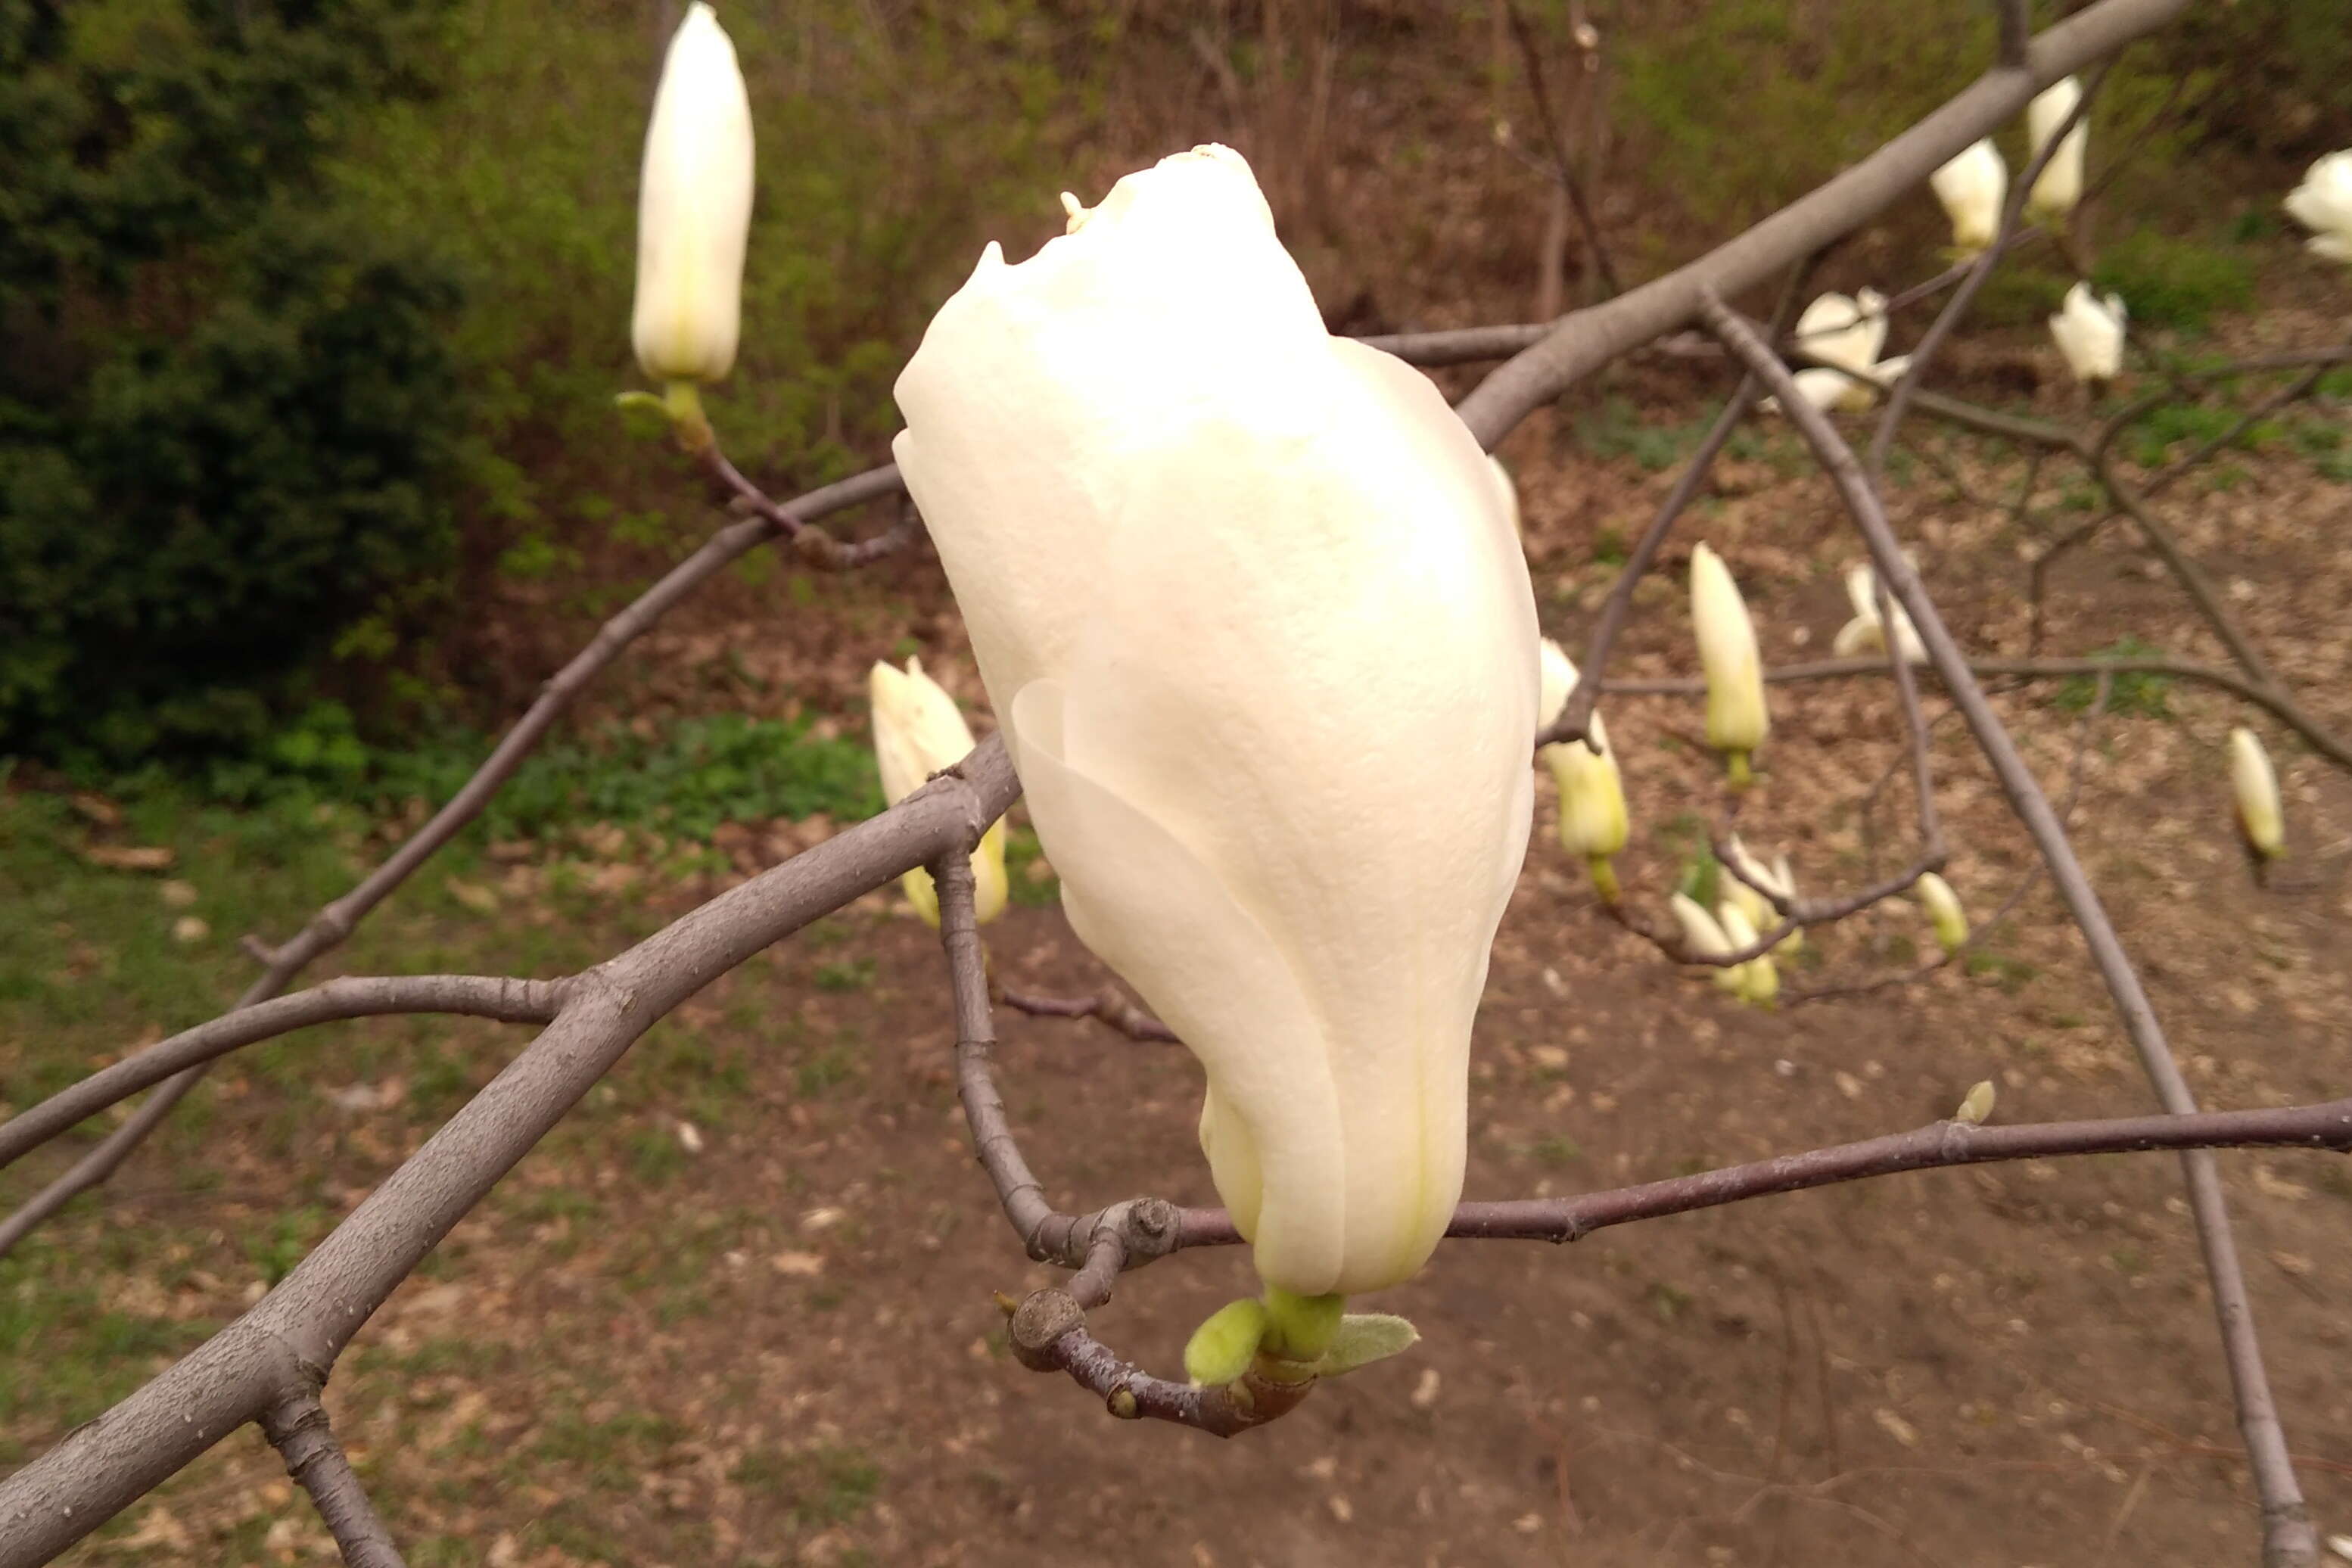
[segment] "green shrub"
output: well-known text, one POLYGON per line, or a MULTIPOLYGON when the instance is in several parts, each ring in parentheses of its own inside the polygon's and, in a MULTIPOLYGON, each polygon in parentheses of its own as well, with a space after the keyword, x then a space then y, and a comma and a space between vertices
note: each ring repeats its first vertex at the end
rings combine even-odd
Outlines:
POLYGON ((166 748, 251 741, 346 626, 447 558, 454 533, 444 487, 457 462, 462 412, 441 333, 457 300, 446 274, 424 257, 320 206, 315 174, 357 102, 416 90, 396 61, 424 47, 425 0, 103 1, 87 5, 0 5, 0 751, 131 759, 166 748))
POLYGON ((2107 247, 2096 260, 2093 277, 2099 289, 2121 293, 2136 325, 2200 329, 2216 310, 2242 309, 2252 301, 2255 268, 2249 256, 2210 239, 2177 239, 2143 228, 2107 247))

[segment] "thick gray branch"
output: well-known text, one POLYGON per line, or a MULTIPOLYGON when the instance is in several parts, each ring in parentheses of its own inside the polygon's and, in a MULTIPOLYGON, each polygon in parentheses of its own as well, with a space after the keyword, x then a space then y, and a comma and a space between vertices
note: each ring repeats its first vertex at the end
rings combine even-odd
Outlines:
POLYGON ((0 1484, 0 1568, 26 1568, 47 1562, 279 1398, 293 1369, 320 1381, 354 1333, 436 1245, 656 1020, 719 975, 805 924, 951 849, 966 853, 1019 792, 1001 740, 991 738, 959 767, 887 811, 731 889, 574 982, 555 1021, 347 1218, 262 1301, 149 1384, 0 1484))

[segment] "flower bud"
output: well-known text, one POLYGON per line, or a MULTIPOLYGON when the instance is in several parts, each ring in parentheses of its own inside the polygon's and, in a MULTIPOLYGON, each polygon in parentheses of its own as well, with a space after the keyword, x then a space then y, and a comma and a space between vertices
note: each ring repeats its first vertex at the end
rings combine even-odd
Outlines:
POLYGON ((1729 754, 1735 783, 1745 778, 1747 755, 1761 744, 1770 725, 1758 644, 1749 615, 1737 585, 1720 557, 1703 542, 1693 552, 1690 580, 1693 623, 1707 685, 1706 738, 1710 745, 1729 754))
POLYGON ((2260 859, 2275 858, 2284 851, 2282 798, 2273 766, 2259 739, 2250 728, 2235 727, 2230 735, 2231 772, 2238 827, 2251 852, 2260 859))
POLYGON ((1930 185, 1952 223, 1955 247, 1965 255, 1978 254, 1991 245, 1997 234, 2007 188, 2007 167, 1990 138, 1974 143, 1930 175, 1930 185))
POLYGON ((2109 380, 2120 372, 2126 338, 2126 310, 2121 297, 2112 292, 2100 300, 2086 281, 2077 281, 2067 291, 2060 311, 2048 319, 2051 334, 2074 378, 2081 383, 2109 380))
MULTIPOLYGON (((1744 1000, 1759 1006, 1770 1006, 1779 994, 1777 966, 1768 953, 1743 963, 1726 972, 1733 977, 1729 987, 1744 1000)), ((1753 947, 1762 933, 1738 902, 1727 898, 1717 906, 1717 920, 1731 952, 1753 947)))
POLYGON ((636 357, 647 375, 660 381, 690 384, 722 379, 731 367, 739 342, 740 290, 752 196, 753 140, 747 94, 732 44, 709 5, 697 2, 689 9, 669 45, 648 128, 641 172, 637 274, 632 334, 636 357))
MULTIPOLYGON (((2028 197, 2026 214, 2036 221, 2053 225, 2064 221, 2079 202, 2083 194, 2089 124, 2087 114, 2074 124, 2041 172, 2028 197)), ((2036 95, 2029 104, 2027 115, 2032 156, 2037 157, 2081 101, 2084 95, 2078 79, 2068 75, 2036 95)))
POLYGON ((1969 924, 1959 900, 1948 883, 1937 873, 1929 872, 1921 877, 1916 886, 1918 897, 1929 918, 1939 945, 1948 955, 1956 952, 1969 940, 1969 924))
MULTIPOLYGON (((1620 770, 1597 710, 1587 725, 1592 741, 1600 745, 1599 752, 1583 741, 1557 742, 1541 747, 1538 755, 1552 771, 1560 796, 1559 836, 1562 846, 1570 854, 1592 861, 1606 861, 1623 850, 1629 839, 1629 821, 1620 770)), ((1546 638, 1541 645, 1542 724, 1548 725, 1556 720, 1578 681, 1576 668, 1555 641, 1546 638)))
POLYGON ((2352 148, 2327 154, 2313 163, 2301 183, 2284 198, 2284 206, 2291 217, 2314 232, 2306 245, 2315 254, 2338 262, 2352 263, 2352 148))
MULTIPOLYGON (((1730 866, 1723 879, 1724 895, 1736 900, 1759 933, 1778 927, 1785 920, 1771 900, 1794 901, 1796 892, 1788 858, 1780 854, 1769 868, 1746 849, 1738 836, 1734 833, 1724 845, 1730 866)), ((1803 948, 1802 927, 1791 925, 1788 935, 1776 943, 1774 951, 1793 955, 1803 948)))
MULTIPOLYGON (((1736 950, 1717 919, 1690 897, 1678 891, 1671 896, 1669 905, 1680 926, 1685 949, 1696 957, 1722 957, 1736 950)), ((1712 980, 1719 988, 1736 993, 1740 992, 1744 978, 1738 971, 1742 966, 1711 966, 1712 980)))
MULTIPOLYGON (((922 785, 933 774, 954 765, 971 752, 975 740, 951 697, 922 669, 919 659, 910 658, 904 671, 877 661, 869 674, 869 695, 877 762, 886 801, 893 805, 922 785)), ((1002 819, 990 826, 971 857, 976 921, 986 924, 1004 909, 1010 892, 1004 857, 1005 828, 1002 819)), ((901 885, 921 918, 935 928, 940 922, 939 902, 929 872, 919 868, 907 872, 901 885)))
MULTIPOLYGON (((1872 566, 1865 562, 1850 568, 1844 581, 1854 616, 1839 632, 1832 647, 1835 657, 1845 658, 1885 648, 1885 632, 1878 610, 1876 579, 1872 566)), ((1890 595, 1888 602, 1898 647, 1905 660, 1915 665, 1927 663, 1927 655, 1907 611, 1890 595)))
POLYGON ((1996 1089, 1992 1081, 1989 1079, 1979 1081, 1971 1087, 1955 1113, 1953 1120, 1969 1125, 1981 1125, 1992 1111, 1996 1100, 1996 1089))

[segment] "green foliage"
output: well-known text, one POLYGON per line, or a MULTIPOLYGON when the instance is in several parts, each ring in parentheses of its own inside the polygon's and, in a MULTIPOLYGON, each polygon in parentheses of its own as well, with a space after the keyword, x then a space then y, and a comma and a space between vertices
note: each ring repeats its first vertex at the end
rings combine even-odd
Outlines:
MULTIPOLYGON (((2185 404, 2159 405, 2134 425, 2129 437, 2134 461, 2151 468, 2162 464, 2177 443, 2202 444, 2229 433, 2243 416, 2233 406, 2185 404)), ((2256 450, 2278 441, 2284 429, 2276 419, 2258 419, 2238 433, 2229 444, 2233 449, 2256 450)))
MULTIPOLYGON (((877 768, 868 747, 850 740, 813 738, 806 724, 722 713, 667 722, 647 738, 615 723, 583 739, 549 742, 537 748, 494 796, 470 833, 491 839, 543 837, 580 823, 608 823, 703 839, 721 822, 805 817, 817 813, 859 820, 883 808, 877 768)), ((245 805, 317 801, 380 811, 415 799, 438 804, 456 793, 490 749, 488 741, 463 735, 415 750, 380 748, 362 740, 347 709, 321 702, 276 735, 253 757, 214 763, 199 780, 201 792, 212 799, 245 805)), ((154 771, 114 784, 129 790, 168 788, 168 775, 154 771)))
POLYGON ((2136 326, 2166 326, 2200 330, 2216 310, 2242 309, 2252 301, 2255 268, 2250 257, 2209 238, 2175 239, 2143 227, 2106 248, 2095 265, 2094 280, 2102 291, 2112 290, 2122 294, 2136 326))
POLYGON ((429 258, 322 205, 318 171, 362 105, 420 89, 403 61, 425 59, 436 0, 261 0, 234 7, 205 0, 104 0, 67 10, 47 4, 0 6, 0 139, 9 174, 0 199, 0 748, 117 758, 260 734, 294 673, 327 652, 345 626, 447 558, 455 535, 443 489, 460 455, 457 380, 441 338, 455 290, 429 258))
MULTIPOLYGON (((2112 675, 2106 713, 2158 719, 2170 718, 2167 697, 2173 678, 2159 673, 2125 672, 2112 675)), ((2067 712, 2081 713, 2090 709, 2096 698, 2097 679, 2089 675, 2071 678, 2058 688, 2053 698, 2053 705, 2067 712)), ((2161 650, 2133 637, 2126 637, 2111 647, 2097 651, 2093 658, 2142 658, 2158 656, 2161 650)))
POLYGON ((1875 149, 1981 68, 1990 55, 1990 10, 1965 0, 1926 0, 1909 5, 1800 5, 1790 0, 1682 0, 1646 7, 1617 35, 1627 133, 1643 162, 1648 184, 1672 194, 1695 218, 1727 233, 1755 220, 1875 149))

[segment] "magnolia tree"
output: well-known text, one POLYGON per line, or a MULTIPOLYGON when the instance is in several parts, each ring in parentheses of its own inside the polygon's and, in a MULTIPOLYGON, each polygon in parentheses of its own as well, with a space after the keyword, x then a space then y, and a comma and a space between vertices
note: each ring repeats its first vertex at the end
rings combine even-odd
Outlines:
MULTIPOLYGON (((220 1057, 299 1027, 371 1014, 444 1012, 542 1026, 541 1035, 245 1315, 0 1485, 0 1568, 47 1562, 245 1423, 259 1423, 355 1565, 400 1560, 331 1433, 319 1394, 339 1356, 402 1279, 659 1018, 757 952, 894 879, 940 932, 957 1032, 956 1079, 978 1158, 1025 1254, 1071 1275, 1004 1308, 1020 1362, 1076 1381, 1118 1418, 1155 1418, 1227 1436, 1281 1417, 1330 1377, 1411 1346, 1410 1323, 1349 1308, 1425 1268, 1442 1237, 1574 1239, 1604 1226, 1922 1167, 2104 1152, 2180 1150, 2256 1493, 2263 1562, 2308 1565, 2318 1549, 2267 1383, 2211 1147, 2352 1147, 2352 1103, 2202 1111, 2053 806, 1986 700, 1980 674, 2113 678, 2150 669, 2221 685, 2347 768, 2352 750, 2309 717, 2243 636, 2150 499, 2237 431, 2132 484, 2111 456, 2117 436, 2160 403, 2263 371, 2302 370, 2243 420, 2309 394, 2342 347, 2151 375, 2153 389, 2082 427, 1989 410, 1926 390, 1934 358, 2002 255, 2062 232, 2084 191, 2091 110, 2103 61, 2184 9, 2184 0, 2099 0, 2039 37, 2004 4, 1999 59, 1959 96, 1810 195, 1682 269, 1552 321, 1363 342, 1329 335, 1241 156, 1206 145, 1127 176, 1093 207, 1065 195, 1068 232, 1016 266, 990 245, 898 381, 898 464, 779 502, 727 460, 700 398, 733 362, 751 184, 752 121, 732 47, 708 5, 692 5, 670 47, 645 150, 635 349, 678 439, 738 515, 567 664, 466 787, 375 872, 275 949, 236 1011, 134 1052, 0 1126, 3 1163, 146 1089, 145 1104, 0 1226, 2 1247, 107 1176, 220 1057), (1598 909, 1752 1006, 1787 1002, 1779 968, 1808 930, 1894 898, 1916 899, 1946 963, 1970 942, 1969 916, 1948 884, 1919 688, 1945 690, 2035 844, 2144 1064, 2161 1113, 2082 1123, 1995 1125, 1990 1082, 1928 1127, 1631 1187, 1554 1198, 1463 1201, 1469 1051, 1491 942, 1528 848, 1537 760, 1557 781, 1561 847, 1589 868, 1598 909), (779 542, 818 565, 847 570, 929 535, 957 598, 999 726, 984 744, 919 662, 873 669, 871 706, 887 811, 722 894, 608 962, 558 981, 464 975, 346 978, 284 990, 471 819, 571 700, 627 643, 731 560, 779 542), (2150 658, 1978 658, 1958 646, 1882 509, 1875 480, 1915 413, 2083 466, 2111 504, 2036 564, 2128 518, 2235 655, 2234 669, 2150 658), (1633 551, 1575 661, 1539 636, 1509 480, 1484 452, 1580 376, 1695 323, 1741 372, 1739 385, 1633 551), (1768 669, 1732 571, 1704 542, 1689 552, 1698 679, 1610 683, 1605 672, 1633 595, 1735 427, 1769 404, 1828 469, 1864 550, 1832 661, 1768 669), (1016 1143, 992 1079, 993 1006, 1101 1021, 1191 1049, 1206 1077, 1199 1137, 1223 1209, 1131 1197, 1081 1214, 1055 1211, 1016 1143), (1769 735, 1776 683, 1882 675, 1907 724, 1918 851, 1893 878, 1820 897, 1727 829, 1769 735), (1632 812, 1596 701, 1608 689, 1700 694, 1727 786, 1715 906, 1620 885, 1632 812), (1024 795, 1075 932, 1139 998, 1028 996, 991 982, 979 928, 1006 903, 1003 814, 1024 795), (1264 1291, 1216 1311, 1191 1339, 1181 1377, 1141 1370, 1094 1333, 1121 1273, 1187 1247, 1248 1246, 1264 1291), (1874 212, 1926 185, 1948 210, 1958 260, 1912 288, 1801 300, 1813 258, 1874 212), (845 543, 820 519, 903 494, 913 503, 892 528, 845 543), (1457 406, 1413 366, 1501 361, 1457 406), (2013 178, 1988 135, 2022 112, 2034 152, 2013 178), (1893 321, 1941 299, 1907 355, 1885 356, 1893 321), (1764 323, 1728 302, 1780 276, 1780 306, 1764 323), (1860 453, 1832 415, 1868 416, 1860 453)), ((2078 283, 2050 326, 2055 350, 2083 383, 2114 379, 2130 356, 2125 303, 2078 283)), ((2278 784, 2252 729, 2230 738, 2237 822, 2257 872, 2285 848, 2278 784)), ((2352 261, 2352 152, 2324 159, 2284 203, 2324 260, 2352 261)))

